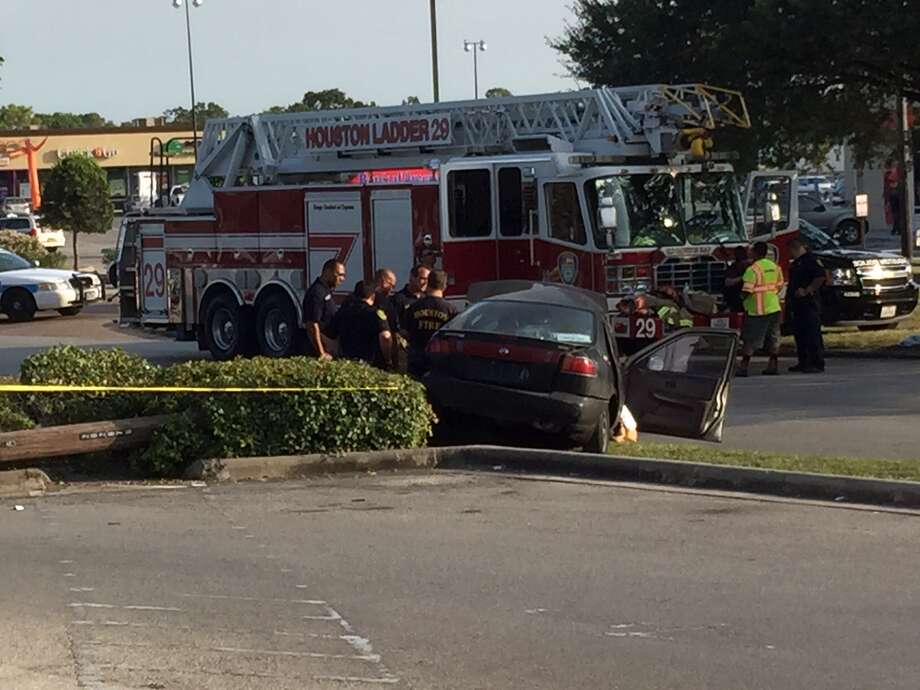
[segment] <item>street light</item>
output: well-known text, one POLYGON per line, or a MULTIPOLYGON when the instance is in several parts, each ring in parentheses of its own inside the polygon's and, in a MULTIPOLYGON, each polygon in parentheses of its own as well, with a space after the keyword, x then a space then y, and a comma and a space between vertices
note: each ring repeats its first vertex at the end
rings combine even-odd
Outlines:
POLYGON ((430 0, 430 19, 431 41, 432 63, 433 93, 433 99, 436 104, 440 99, 439 86, 438 43, 437 30, 437 17, 436 0, 430 0))
POLYGON ((487 45, 484 40, 476 41, 471 42, 471 41, 464 40, 464 51, 473 53, 474 75, 474 89, 475 99, 478 99, 478 53, 487 51, 487 45))
POLYGON ((197 165, 198 142, 197 125, 197 116, 194 75, 190 16, 190 4, 200 8, 205 0, 194 0, 190 3, 182 0, 173 0, 173 6, 178 10, 185 4, 189 66, 191 97, 191 109, 193 136, 193 141, 195 161, 197 165))

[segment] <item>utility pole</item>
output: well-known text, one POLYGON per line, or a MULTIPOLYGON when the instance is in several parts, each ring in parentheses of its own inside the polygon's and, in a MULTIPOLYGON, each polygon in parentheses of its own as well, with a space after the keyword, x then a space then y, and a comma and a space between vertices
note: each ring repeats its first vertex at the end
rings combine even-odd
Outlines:
POLYGON ((439 102, 439 75, 438 52, 437 19, 437 11, 436 6, 437 0, 430 0, 431 49, 432 55, 433 99, 435 103, 439 102))
POLYGON ((900 199, 900 212, 901 216, 898 220, 902 231, 901 235, 902 255, 909 260, 912 259, 914 244, 913 214, 914 208, 914 200, 907 184, 907 167, 910 163, 908 155, 908 139, 910 135, 908 121, 908 102, 902 90, 898 92, 897 111, 898 146, 897 150, 898 172, 898 195, 900 199))

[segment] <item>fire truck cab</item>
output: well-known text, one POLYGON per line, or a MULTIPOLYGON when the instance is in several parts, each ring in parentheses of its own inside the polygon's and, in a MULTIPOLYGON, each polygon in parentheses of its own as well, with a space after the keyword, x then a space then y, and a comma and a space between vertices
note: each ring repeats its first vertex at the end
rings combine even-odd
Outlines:
MULTIPOLYGON (((554 281, 605 293, 618 337, 647 340, 661 336, 667 321, 641 297, 655 289, 712 298, 691 317, 693 325, 731 326, 731 317, 721 312, 718 297, 733 247, 749 243, 749 228, 775 236, 784 218, 747 217, 731 166, 711 152, 711 131, 724 126, 750 126, 741 94, 713 87, 691 84, 596 89, 572 93, 490 99, 486 101, 257 116, 207 122, 194 178, 181 207, 127 219, 124 235, 133 238, 133 261, 120 266, 120 281, 132 297, 122 301, 122 320, 170 325, 221 360, 251 353, 282 357, 299 352, 302 296, 329 258, 344 262, 348 276, 342 295, 382 266, 394 270, 401 281, 418 262, 446 270, 449 298, 463 303, 472 284, 500 280, 554 281)), ((755 206, 781 197, 764 177, 747 195, 755 206)))

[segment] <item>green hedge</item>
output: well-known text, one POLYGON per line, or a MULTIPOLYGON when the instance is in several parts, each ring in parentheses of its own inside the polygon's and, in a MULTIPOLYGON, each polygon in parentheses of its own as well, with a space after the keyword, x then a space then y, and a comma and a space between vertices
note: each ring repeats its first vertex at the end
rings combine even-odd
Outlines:
MULTIPOLYGON (((32 428, 36 425, 23 408, 21 397, 15 394, 0 393, 0 433, 4 432, 24 430, 32 428)), ((19 382, 16 379, 4 377, 0 377, 0 385, 7 384, 15 384, 19 382)))
POLYGON ((157 385, 174 387, 311 388, 356 388, 395 387, 394 391, 345 391, 280 394, 247 393, 241 394, 30 394, 22 398, 29 417, 42 425, 71 423, 175 412, 175 417, 156 433, 152 444, 133 459, 140 471, 160 475, 172 475, 194 459, 207 458, 360 451, 424 446, 430 438, 434 417, 422 386, 413 380, 353 362, 323 362, 307 358, 277 359, 238 359, 231 362, 195 361, 159 369, 142 358, 117 350, 82 350, 69 346, 61 346, 27 358, 21 369, 21 383, 38 384, 157 385))

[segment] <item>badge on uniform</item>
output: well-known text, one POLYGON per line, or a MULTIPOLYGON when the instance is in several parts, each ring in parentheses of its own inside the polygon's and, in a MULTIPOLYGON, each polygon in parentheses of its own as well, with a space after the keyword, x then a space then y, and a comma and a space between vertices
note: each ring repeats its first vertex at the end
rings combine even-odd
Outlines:
POLYGON ((325 301, 328 301, 332 299, 332 295, 331 294, 327 294, 324 298, 325 301))
POLYGON ((378 309, 376 312, 377 315, 380 320, 387 320, 387 318, 386 314, 382 309, 378 309))

